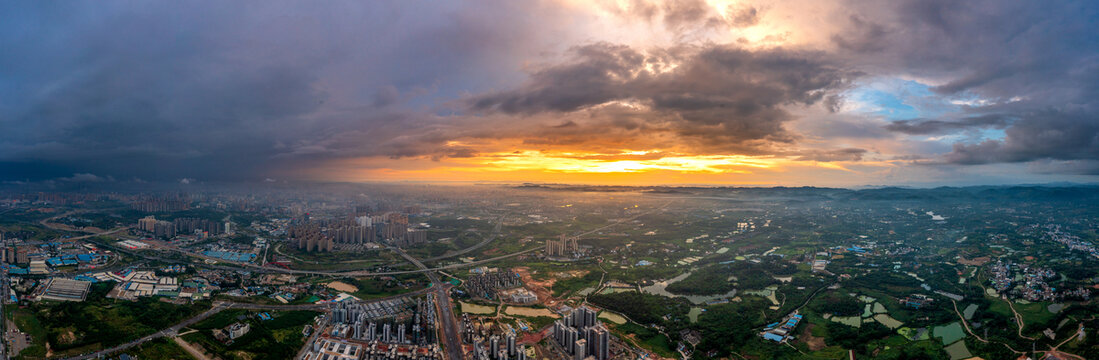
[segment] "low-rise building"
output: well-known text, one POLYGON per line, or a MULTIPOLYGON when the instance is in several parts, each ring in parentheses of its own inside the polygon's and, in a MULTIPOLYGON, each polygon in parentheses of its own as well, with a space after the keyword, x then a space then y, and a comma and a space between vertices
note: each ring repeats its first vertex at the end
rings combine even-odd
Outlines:
POLYGON ((39 300, 74 301, 81 301, 85 300, 89 290, 90 282, 55 277, 49 279, 45 286, 44 290, 38 297, 39 300))

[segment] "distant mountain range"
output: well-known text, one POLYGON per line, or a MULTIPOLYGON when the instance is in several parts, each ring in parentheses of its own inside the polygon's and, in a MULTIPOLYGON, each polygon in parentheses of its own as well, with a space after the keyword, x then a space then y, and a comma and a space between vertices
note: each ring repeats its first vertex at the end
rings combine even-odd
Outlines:
POLYGON ((1099 186, 1078 184, 1059 183, 1053 184, 996 186, 978 186, 923 188, 889 187, 853 189, 815 187, 685 187, 663 186, 607 186, 544 184, 525 184, 513 187, 520 189, 579 192, 637 192, 660 195, 679 195, 701 197, 724 197, 763 200, 767 199, 776 200, 786 199, 811 200, 878 200, 951 201, 968 200, 991 201, 1018 200, 1080 200, 1099 199, 1099 186))

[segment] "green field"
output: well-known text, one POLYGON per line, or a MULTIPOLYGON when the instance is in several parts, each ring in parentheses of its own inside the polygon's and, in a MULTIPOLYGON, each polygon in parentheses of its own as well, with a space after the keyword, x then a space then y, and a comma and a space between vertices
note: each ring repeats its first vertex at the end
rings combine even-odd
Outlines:
POLYGON ((426 277, 418 274, 410 274, 408 275, 403 275, 394 279, 385 279, 377 277, 350 279, 341 280, 347 283, 355 286, 358 290, 350 295, 366 300, 389 297, 422 289, 426 287, 426 277))
POLYGON ((957 360, 966 359, 972 357, 972 355, 966 346, 964 341, 959 341, 944 348, 944 349, 950 356, 951 360, 957 360))
POLYGON ((621 332, 638 341, 641 346, 658 354, 664 357, 673 358, 676 353, 673 344, 669 341, 667 337, 652 329, 631 323, 627 323, 620 325, 614 325, 613 329, 621 332))
POLYGON ((145 343, 139 346, 135 349, 131 349, 118 354, 127 354, 139 359, 149 359, 182 360, 189 360, 194 358, 178 345, 174 341, 163 338, 159 338, 145 343))

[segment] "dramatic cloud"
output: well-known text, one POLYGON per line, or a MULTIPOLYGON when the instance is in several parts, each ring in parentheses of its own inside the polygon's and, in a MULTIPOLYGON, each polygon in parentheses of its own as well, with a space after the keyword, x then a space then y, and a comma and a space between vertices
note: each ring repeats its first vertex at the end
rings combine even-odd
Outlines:
POLYGON ((605 122, 598 126, 642 127, 673 132, 694 151, 701 153, 753 152, 764 153, 770 142, 791 142, 795 136, 787 132, 782 125, 792 117, 783 107, 793 105, 811 105, 821 101, 829 93, 843 89, 856 74, 822 61, 819 54, 777 49, 751 52, 734 46, 685 47, 642 52, 625 46, 600 43, 573 49, 574 57, 565 63, 546 67, 532 73, 529 81, 518 89, 476 96, 468 100, 471 110, 483 112, 500 112, 519 115, 546 112, 567 113, 611 105, 644 110, 629 121, 605 122))
POLYGON ((1092 114, 1047 111, 1036 113, 1026 114, 1023 119, 1005 130, 1006 136, 1003 140, 989 140, 975 144, 955 144, 953 152, 946 157, 949 162, 961 164, 977 164, 999 162, 1021 162, 1042 159, 1069 160, 1099 160, 1099 126, 1092 114))
POLYGON ((681 1, 659 0, 595 1, 552 0, 525 2, 500 1, 468 3, 378 2, 314 4, 274 1, 259 6, 246 2, 199 2, 185 8, 165 3, 6 3, 0 6, 0 168, 0 180, 106 181, 137 178, 161 181, 299 179, 510 179, 533 180, 583 172, 631 174, 644 181, 758 183, 890 183, 910 176, 924 182, 963 182, 968 175, 996 172, 1005 179, 1052 180, 1095 175, 1099 152, 1099 38, 1094 34, 1099 4, 1074 1, 976 0, 681 1))
POLYGON ((913 135, 939 134, 961 130, 976 128, 989 128, 1002 129, 1009 124, 1009 120, 1003 116, 999 115, 982 115, 962 119, 955 121, 918 119, 914 120, 902 120, 893 122, 884 127, 888 130, 913 135))

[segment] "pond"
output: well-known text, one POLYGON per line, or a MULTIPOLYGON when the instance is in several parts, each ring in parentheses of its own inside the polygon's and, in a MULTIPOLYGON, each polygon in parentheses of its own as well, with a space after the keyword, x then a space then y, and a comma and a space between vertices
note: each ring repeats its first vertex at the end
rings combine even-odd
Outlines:
POLYGON ((780 304, 776 296, 775 291, 778 289, 777 286, 771 285, 762 290, 755 290, 745 291, 744 294, 750 295, 754 295, 764 297, 771 301, 776 306, 780 304))
POLYGON ((966 320, 971 320, 975 313, 978 308, 978 304, 970 304, 964 309, 963 314, 966 320))
POLYGON ((940 215, 933 214, 935 213, 931 211, 929 211, 925 213, 927 214, 925 215, 929 215, 933 221, 944 221, 947 219, 946 218, 940 215))
POLYGON ((694 272, 688 272, 672 278, 668 280, 657 282, 652 285, 641 288, 644 293, 669 297, 681 297, 686 299, 695 304, 703 304, 709 301, 733 297, 737 292, 735 288, 724 294, 703 296, 705 295, 680 295, 671 293, 666 290, 666 287, 671 284, 684 279, 691 275, 694 272))
POLYGON ((965 337, 965 334, 963 329, 959 322, 954 322, 945 326, 937 326, 933 328, 933 336, 942 338, 942 342, 944 345, 953 343, 965 337))
POLYGON ((834 316, 829 320, 850 326, 855 327, 861 327, 861 317, 857 316, 843 317, 838 317, 834 316))

